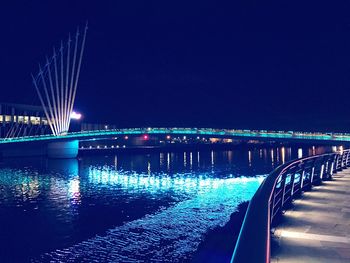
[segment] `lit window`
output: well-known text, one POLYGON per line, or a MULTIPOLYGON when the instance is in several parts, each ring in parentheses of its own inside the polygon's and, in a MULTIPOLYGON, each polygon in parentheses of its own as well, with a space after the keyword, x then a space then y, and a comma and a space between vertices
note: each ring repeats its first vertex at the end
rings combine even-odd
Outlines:
POLYGON ((4 116, 0 115, 0 122, 3 122, 3 117, 4 116))
POLYGON ((5 122, 10 122, 11 120, 11 116, 9 115, 5 115, 5 122))
POLYGON ((22 116, 18 116, 18 122, 23 122, 24 121, 24 117, 22 116))
POLYGON ((28 116, 24 116, 24 123, 27 124, 29 123, 29 117, 28 116))
POLYGON ((40 124, 40 118, 39 117, 31 116, 30 118, 30 122, 35 125, 40 124))

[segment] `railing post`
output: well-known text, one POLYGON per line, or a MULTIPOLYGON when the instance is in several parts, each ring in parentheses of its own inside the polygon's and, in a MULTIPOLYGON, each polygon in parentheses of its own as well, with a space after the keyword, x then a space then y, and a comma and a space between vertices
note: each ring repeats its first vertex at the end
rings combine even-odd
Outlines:
POLYGON ((338 170, 338 163, 339 155, 337 154, 335 155, 334 164, 334 169, 333 173, 336 173, 338 170))
POLYGON ((341 163, 340 165, 341 158, 341 154, 338 153, 337 156, 337 161, 336 170, 337 172, 341 170, 341 163))
POLYGON ((324 180, 330 179, 329 178, 329 158, 327 155, 327 159, 325 156, 324 161, 324 180))
POLYGON ((298 185, 299 189, 299 197, 302 193, 303 180, 305 169, 305 163, 303 162, 299 164, 301 165, 300 166, 298 170, 299 176, 299 181, 298 185))
POLYGON ((301 174, 300 185, 300 190, 302 193, 304 181, 305 172, 305 168, 306 170, 305 165, 304 167, 301 174))
POLYGON ((284 173, 282 176, 282 182, 281 180, 283 189, 282 195, 281 202, 281 210, 282 210, 284 202, 285 195, 286 185, 286 174, 288 173, 284 173))
POLYGON ((324 175, 323 177, 324 171, 324 166, 325 168, 324 163, 322 163, 321 166, 320 173, 319 178, 320 176, 320 181, 323 181, 324 177, 323 179, 324 175))
POLYGON ((295 175, 297 170, 293 172, 291 176, 291 196, 290 194, 291 198, 291 200, 294 195, 294 189, 295 175))
POLYGON ((310 190, 312 188, 314 175, 315 167, 315 162, 313 162, 313 165, 311 170, 310 183, 310 190))
POLYGON ((330 175, 331 177, 331 179, 334 172, 334 157, 331 163, 330 175))
POLYGON ((276 192, 275 193, 276 189, 274 189, 273 195, 273 199, 271 204, 270 202, 270 215, 271 215, 270 219, 270 223, 271 225, 274 217, 275 206, 276 192))

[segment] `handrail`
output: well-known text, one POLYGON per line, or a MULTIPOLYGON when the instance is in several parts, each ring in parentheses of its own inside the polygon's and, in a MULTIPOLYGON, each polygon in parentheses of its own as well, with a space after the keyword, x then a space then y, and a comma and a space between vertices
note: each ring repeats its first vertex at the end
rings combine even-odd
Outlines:
POLYGON ((320 184, 323 180, 327 180, 331 179, 333 174, 345 168, 350 166, 350 148, 343 151, 318 155, 296 159, 279 166, 266 177, 251 200, 248 207, 240 232, 231 261, 231 263, 243 263, 247 262, 262 263, 270 263, 270 238, 271 228, 276 222, 283 210, 286 210, 290 205, 293 199, 298 198, 303 192, 311 189, 313 185, 320 184))

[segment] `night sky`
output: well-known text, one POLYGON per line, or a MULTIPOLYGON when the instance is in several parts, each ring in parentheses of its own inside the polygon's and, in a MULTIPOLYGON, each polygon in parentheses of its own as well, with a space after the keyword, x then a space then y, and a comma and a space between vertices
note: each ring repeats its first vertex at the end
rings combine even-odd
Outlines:
POLYGON ((21 103, 40 104, 29 75, 37 72, 38 62, 44 63, 45 55, 50 55, 53 47, 58 47, 61 40, 66 40, 69 32, 74 33, 77 26, 83 27, 88 19, 89 28, 77 95, 76 109, 83 113, 85 122, 107 123, 116 124, 120 127, 174 126, 183 127, 207 127, 290 130, 350 131, 350 5, 345 1, 174 1, 112 1, 103 1, 2 1, 0 5, 0 92, 0 101, 21 103))

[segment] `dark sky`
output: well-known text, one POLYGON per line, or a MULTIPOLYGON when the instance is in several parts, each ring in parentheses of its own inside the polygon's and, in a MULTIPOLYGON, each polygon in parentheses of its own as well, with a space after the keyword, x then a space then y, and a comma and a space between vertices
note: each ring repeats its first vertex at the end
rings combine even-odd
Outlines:
POLYGON ((0 101, 40 104, 29 75, 37 72, 37 66, 70 32, 74 33, 77 26, 89 21, 89 28, 77 96, 76 109, 83 113, 87 122, 101 122, 114 123, 121 127, 176 126, 311 130, 339 130, 350 131, 350 5, 345 1, 183 1, 57 1, 1 1, 0 8, 0 92, 0 101))

